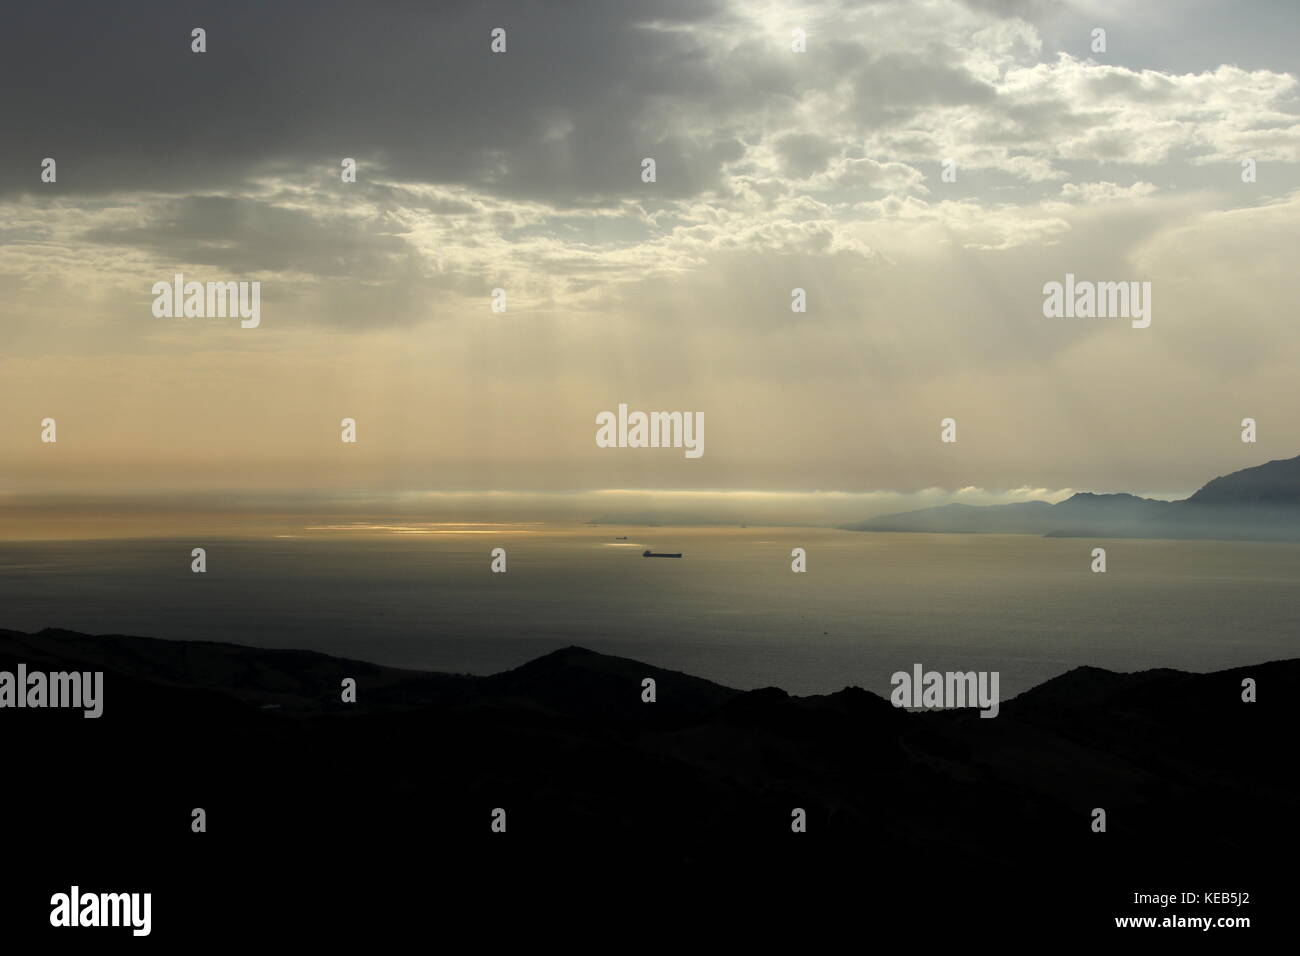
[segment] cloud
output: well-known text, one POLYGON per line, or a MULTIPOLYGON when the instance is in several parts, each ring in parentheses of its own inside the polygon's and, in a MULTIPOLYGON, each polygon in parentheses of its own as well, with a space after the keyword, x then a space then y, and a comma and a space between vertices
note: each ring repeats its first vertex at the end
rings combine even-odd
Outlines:
POLYGON ((1300 440, 1285 424, 1286 370, 1300 360, 1289 252, 1299 212, 1297 77, 1283 63, 1165 68, 1068 51, 1045 39, 1057 17, 1106 13, 1035 2, 734 3, 669 0, 647 6, 576 0, 559 17, 548 4, 390 3, 372 9, 326 0, 310 10, 256 3, 137 3, 128 17, 101 5, 29 4, 0 36, 0 74, 10 92, 0 173, 0 337, 7 416, 0 429, 17 471, 49 477, 25 429, 52 409, 70 418, 60 480, 92 481, 138 459, 185 482, 242 482, 240 468, 289 484, 354 480, 408 487, 691 485, 756 488, 1016 488, 1193 486, 1239 449, 1202 445, 1205 430, 1261 408, 1280 447, 1300 440), (590 416, 624 399, 708 413, 711 451, 696 467, 592 457, 590 416), (263 324, 254 334, 212 323, 154 320, 149 310, 151 284, 174 275, 263 282, 263 324), (1065 275, 1154 283, 1153 328, 1043 319, 1041 287, 1065 275), (364 418, 365 448, 346 461, 322 450, 341 414, 364 418), (930 440, 940 417, 957 413, 963 438, 955 450, 930 440), (41 157, 58 158, 58 183, 39 183, 41 157), (193 26, 208 28, 208 54, 188 51, 193 26), (1258 159, 1259 183, 1240 182, 1241 157, 1258 159), (508 29, 508 53, 489 52, 492 27, 508 29), (340 180, 341 158, 358 159, 357 183, 340 180), (789 49, 794 26, 808 30, 808 53, 789 49), (509 292, 507 313, 488 310, 493 288, 509 292), (807 292, 808 312, 791 312, 791 289, 807 292), (640 180, 645 156, 657 159, 657 182, 640 180))
POLYGON ((1140 199, 1157 191, 1157 187, 1147 182, 1137 182, 1125 187, 1112 182, 1077 183, 1067 183, 1062 186, 1061 195, 1063 199, 1074 202, 1095 203, 1140 199))

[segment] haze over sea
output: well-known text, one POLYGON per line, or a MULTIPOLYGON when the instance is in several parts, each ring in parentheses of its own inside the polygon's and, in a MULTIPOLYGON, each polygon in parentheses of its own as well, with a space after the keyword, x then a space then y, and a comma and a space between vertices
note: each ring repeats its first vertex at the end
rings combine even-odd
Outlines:
POLYGON ((625 527, 541 524, 373 524, 338 521, 272 537, 0 542, 0 627, 28 631, 46 628, 307 649, 401 667, 480 674, 497 673, 571 643, 689 673, 742 689, 774 685, 796 694, 828 693, 853 684, 887 696, 890 674, 921 662, 929 670, 999 670, 1003 699, 1082 664, 1122 671, 1161 667, 1207 671, 1295 656, 1300 543, 1062 539, 1020 535, 899 534, 789 528, 625 527), (489 573, 490 550, 507 549, 508 572, 489 573), (808 573, 791 573, 791 548, 808 550, 808 573), (207 548, 207 573, 190 572, 191 548, 207 548), (1092 574, 1090 551, 1107 548, 1108 572, 1092 574), (682 560, 641 558, 645 548, 685 553, 682 560))

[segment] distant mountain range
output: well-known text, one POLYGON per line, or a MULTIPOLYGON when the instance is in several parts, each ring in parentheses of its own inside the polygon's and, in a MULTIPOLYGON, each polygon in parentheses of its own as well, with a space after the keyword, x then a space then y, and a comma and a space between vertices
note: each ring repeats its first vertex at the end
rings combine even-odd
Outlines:
POLYGON ((977 533, 1008 533, 1059 536, 1284 540, 1300 540, 1300 456, 1290 459, 1273 461, 1211 480, 1186 500, 1171 501, 1143 498, 1124 493, 1110 494, 1079 493, 1055 505, 1041 500, 992 507, 954 504, 882 516, 845 526, 847 530, 889 532, 977 533))

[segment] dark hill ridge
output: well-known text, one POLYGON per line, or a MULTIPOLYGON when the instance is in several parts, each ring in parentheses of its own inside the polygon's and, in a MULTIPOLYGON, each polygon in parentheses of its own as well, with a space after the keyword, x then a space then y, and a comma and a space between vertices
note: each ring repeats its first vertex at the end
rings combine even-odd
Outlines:
POLYGON ((1123 893, 1172 880, 1240 883, 1241 863, 1294 848, 1300 804, 1291 735, 1300 685, 1300 659, 1207 674, 1160 670, 1129 674, 1080 667, 1003 703, 995 720, 967 711, 909 713, 860 688, 800 698, 773 687, 743 692, 687 675, 575 647, 562 648, 505 673, 478 677, 404 671, 306 652, 51 631, 0 631, 0 668, 105 670, 104 716, 94 721, 64 711, 0 710, 5 765, 21 783, 5 790, 6 848, 17 859, 55 859, 49 880, 118 885, 131 865, 156 884, 160 872, 223 880, 275 897, 283 880, 392 871, 394 852, 431 873, 464 874, 470 885, 492 887, 508 874, 528 873, 535 885, 632 869, 660 887, 694 877, 709 894, 723 872, 732 886, 785 877, 833 894, 873 866, 906 885, 961 878, 954 904, 987 886, 1025 896, 1038 890, 1069 909, 1116 887, 1123 893), (491 835, 489 813, 495 806, 508 809, 509 841, 491 835), (208 841, 189 832, 191 807, 208 811, 208 841), (1110 815, 1107 834, 1091 834, 1088 815, 1099 805, 1110 815), (358 705, 338 702, 340 680, 358 678, 358 705), (1259 703, 1240 701, 1242 676, 1258 681, 1259 703), (808 834, 789 832, 794 807, 807 810, 808 834), (658 703, 641 703, 642 678, 656 679, 658 703))
POLYGON ((878 517, 844 527, 848 530, 949 533, 1017 533, 1063 536, 1233 539, 1250 540, 1300 540, 1300 456, 1292 459, 1272 461, 1214 479, 1184 501, 1170 501, 1142 498, 1127 493, 1107 494, 1080 492, 1055 505, 1041 501, 992 506, 947 505, 878 517))
POLYGON ((0 658, 22 659, 34 668, 58 669, 71 661, 80 669, 122 673, 163 687, 196 688, 219 691, 250 705, 272 705, 290 711, 316 710, 338 702, 337 688, 343 676, 354 677, 370 691, 357 705, 424 706, 432 696, 448 693, 468 679, 461 676, 404 670, 337 658, 311 651, 266 649, 208 641, 175 641, 116 635, 92 636, 59 629, 46 629, 34 635, 0 629, 0 658))
POLYGON ((463 705, 535 709, 552 719, 571 721, 580 725, 646 729, 679 726, 701 719, 741 692, 695 677, 650 666, 625 658, 600 654, 572 645, 541 657, 509 671, 477 679, 473 690, 459 699, 463 705), (656 701, 652 706, 641 701, 643 679, 652 678, 656 683, 656 701))
POLYGON ((1300 506, 1300 455, 1295 458, 1273 461, 1213 479, 1185 501, 1187 505, 1197 507, 1258 504, 1300 506))

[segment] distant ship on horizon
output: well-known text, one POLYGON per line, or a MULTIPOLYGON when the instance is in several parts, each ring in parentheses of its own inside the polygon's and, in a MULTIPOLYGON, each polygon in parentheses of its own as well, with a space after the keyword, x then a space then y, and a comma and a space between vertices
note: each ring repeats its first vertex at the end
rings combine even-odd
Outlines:
POLYGON ((656 553, 647 549, 643 552, 642 557, 679 558, 683 557, 681 553, 656 553))

